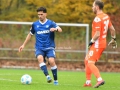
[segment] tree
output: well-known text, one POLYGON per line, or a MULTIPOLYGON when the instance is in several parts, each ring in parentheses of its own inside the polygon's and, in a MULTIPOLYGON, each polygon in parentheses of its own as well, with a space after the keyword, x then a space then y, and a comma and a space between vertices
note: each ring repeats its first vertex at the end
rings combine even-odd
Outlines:
MULTIPOLYGON (((1 0, 2 4, 0 6, 1 14, 0 19, 3 20, 9 20, 26 21, 32 21, 37 20, 37 14, 36 9, 41 6, 43 6, 47 8, 48 10, 48 18, 50 18, 57 22, 63 22, 80 23, 90 23, 94 16, 94 14, 92 12, 92 4, 94 0, 1 0)), ((103 0, 105 3, 105 7, 104 11, 107 13, 115 13, 118 9, 119 8, 114 1, 110 0, 103 0)))

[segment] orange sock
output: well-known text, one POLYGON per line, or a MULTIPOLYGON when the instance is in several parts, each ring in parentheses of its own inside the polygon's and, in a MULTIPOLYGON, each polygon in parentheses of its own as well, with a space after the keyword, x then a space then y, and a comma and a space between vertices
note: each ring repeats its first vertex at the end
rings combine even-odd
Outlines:
POLYGON ((100 74, 100 73, 98 69, 95 65, 96 64, 90 63, 88 63, 88 67, 89 67, 91 71, 95 76, 97 78, 101 77, 100 74))
POLYGON ((85 60, 85 66, 86 78, 87 80, 91 80, 91 75, 92 73, 89 67, 88 66, 88 60, 85 60))

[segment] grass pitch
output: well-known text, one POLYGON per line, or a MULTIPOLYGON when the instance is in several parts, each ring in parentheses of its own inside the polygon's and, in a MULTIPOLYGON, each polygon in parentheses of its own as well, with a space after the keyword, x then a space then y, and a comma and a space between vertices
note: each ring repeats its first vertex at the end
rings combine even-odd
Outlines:
MULTIPOLYGON (((41 70, 37 70, 15 69, 0 69, 0 90, 92 90, 96 88, 88 87, 83 87, 83 85, 85 81, 85 72, 80 72, 76 71, 78 72, 68 71, 58 71, 58 76, 59 84, 58 86, 54 86, 53 83, 48 84, 46 81, 46 78, 41 70), (20 79, 23 74, 27 74, 31 75, 32 79, 32 81, 31 85, 25 85, 21 84, 20 79)), ((115 90, 120 90, 120 73, 101 73, 101 74, 105 81, 105 84, 102 86, 96 89, 101 90, 101 89, 104 90, 112 90, 117 89, 115 90)), ((96 80, 94 76, 92 76, 92 85, 95 85, 96 84, 96 80)), ((52 76, 51 71, 49 71, 51 78, 52 76)))

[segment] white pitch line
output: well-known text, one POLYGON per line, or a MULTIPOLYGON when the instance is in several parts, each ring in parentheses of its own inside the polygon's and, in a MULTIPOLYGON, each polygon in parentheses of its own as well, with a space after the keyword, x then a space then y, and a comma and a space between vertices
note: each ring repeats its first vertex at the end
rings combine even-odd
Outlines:
POLYGON ((18 74, 12 73, 14 74, 8 73, 4 73, 6 74, 0 74, 1 75, 20 75, 22 74, 18 74))
MULTIPOLYGON (((14 80, 8 79, 0 78, 1 82, 2 80, 4 81, 8 81, 15 82, 13 81, 18 82, 18 80, 14 80)), ((64 85, 65 86, 77 86, 78 88, 79 85, 65 84, 59 84, 60 86, 64 85)), ((53 84, 51 83, 43 83, 46 84, 53 84)), ((36 83, 40 83, 38 82, 33 82, 36 83)), ((19 80, 19 82, 20 82, 20 81, 19 80)))
POLYGON ((8 79, 0 78, 0 80, 9 81, 17 81, 19 80, 14 80, 8 79))
MULTIPOLYGON (((0 76, 5 75, 3 76, 15 75, 21 75, 21 76, 25 74, 11 74, 7 73, 8 74, 0 74, 0 76)), ((43 74, 35 74, 36 76, 40 75, 41 76, 43 74)), ((26 74, 28 73, 24 73, 26 74)))
MULTIPOLYGON (((15 82, 13 81, 17 82, 20 82, 20 80, 14 80, 10 79, 0 78, 1 81, 6 81, 15 82)), ((33 83, 37 83, 39 82, 35 82, 33 83)))
MULTIPOLYGON (((59 84, 59 86, 75 86, 75 87, 81 87, 80 85, 72 85, 72 84, 59 84)), ((11 82, 14 82, 15 81, 15 82, 18 82, 18 80, 4 79, 4 78, 0 78, 1 81, 3 80, 3 81, 11 81, 11 82)), ((120 87, 109 87, 109 88, 113 88, 114 89, 114 88, 120 88, 120 87)), ((53 84, 53 83, 43 83, 43 84, 47 84, 48 85, 48 84, 53 84)), ((38 83, 38 82, 34 82, 34 83, 38 83)), ((106 87, 104 87, 105 89, 106 87)), ((19 82, 21 82, 19 81, 19 82)), ((107 88, 108 88, 108 87, 107 88)))

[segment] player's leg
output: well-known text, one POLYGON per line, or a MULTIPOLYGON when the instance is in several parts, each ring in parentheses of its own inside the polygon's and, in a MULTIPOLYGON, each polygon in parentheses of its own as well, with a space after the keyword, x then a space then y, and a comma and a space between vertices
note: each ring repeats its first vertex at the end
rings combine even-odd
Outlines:
POLYGON ((55 62, 55 53, 54 49, 49 49, 51 50, 47 50, 47 56, 49 59, 49 63, 51 67, 51 70, 53 75, 54 81, 54 85, 58 85, 57 70, 57 66, 55 62))
POLYGON ((53 81, 52 80, 50 76, 49 75, 46 64, 44 63, 44 59, 43 55, 44 57, 44 52, 41 50, 36 50, 36 52, 35 53, 39 63, 39 66, 43 72, 47 79, 48 84, 49 83, 53 81))
POLYGON ((57 65, 55 63, 55 59, 51 57, 50 56, 49 61, 51 67, 52 75, 53 73, 54 83, 55 85, 59 85, 58 84, 57 71, 57 65))
POLYGON ((85 66, 85 71, 86 77, 86 81, 84 85, 84 87, 91 87, 92 86, 91 83, 91 75, 92 73, 89 67, 88 66, 88 60, 86 59, 84 60, 85 66))
POLYGON ((94 87, 94 88, 98 88, 99 86, 104 84, 105 83, 100 74, 100 72, 98 68, 96 67, 95 63, 90 61, 88 65, 88 66, 91 70, 93 74, 94 74, 97 79, 97 83, 94 87))
POLYGON ((104 49, 101 49, 91 48, 89 55, 90 59, 89 57, 88 64, 88 66, 93 74, 94 74, 97 79, 97 83, 94 87, 94 88, 98 88, 99 86, 104 84, 105 83, 100 74, 100 72, 96 65, 95 66, 96 59, 97 61, 100 57, 104 49))

